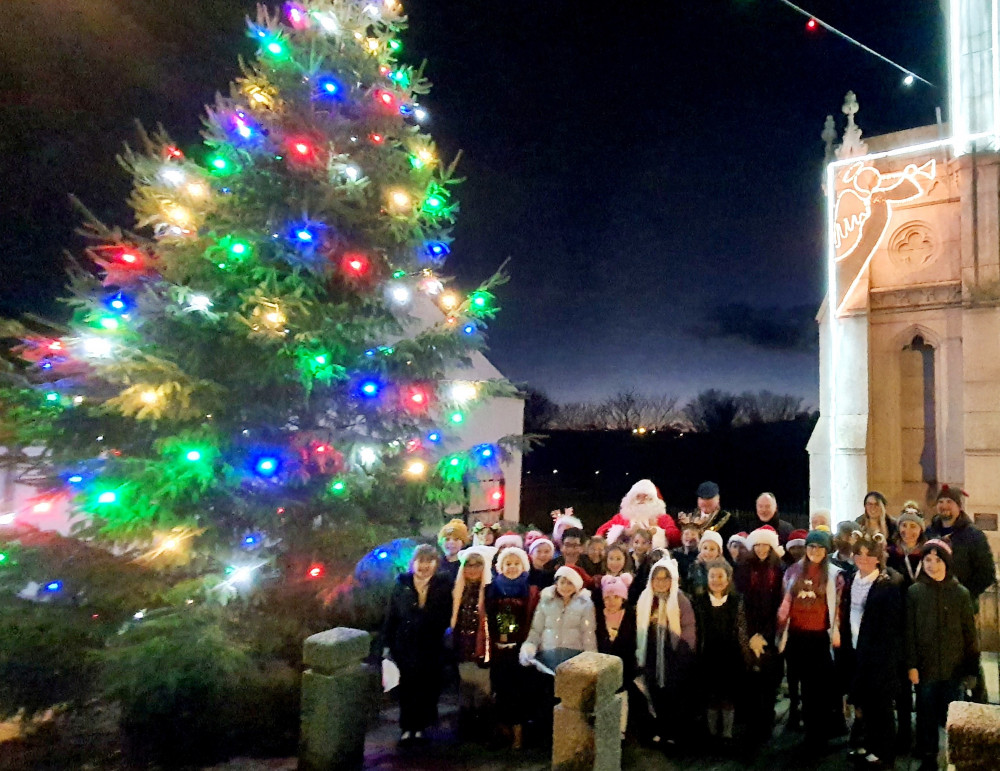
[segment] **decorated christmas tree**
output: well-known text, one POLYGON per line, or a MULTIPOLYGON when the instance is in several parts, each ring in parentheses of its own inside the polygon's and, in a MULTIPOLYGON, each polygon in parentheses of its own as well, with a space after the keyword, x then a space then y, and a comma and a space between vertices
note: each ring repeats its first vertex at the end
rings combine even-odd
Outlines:
POLYGON ((133 180, 134 228, 107 227, 84 210, 90 247, 71 275, 68 303, 73 313, 66 326, 30 319, 7 323, 2 332, 19 340, 7 350, 0 403, 0 445, 45 448, 34 461, 41 505, 65 495, 81 518, 81 536, 109 540, 147 566, 178 569, 188 576, 216 576, 220 587, 253 582, 259 576, 319 578, 337 556, 356 556, 388 534, 404 535, 448 506, 462 505, 469 475, 499 462, 508 441, 467 447, 453 434, 484 399, 515 393, 506 381, 462 379, 454 375, 482 345, 499 275, 465 295, 447 288, 439 271, 450 250, 450 231, 456 212, 454 165, 443 162, 424 127, 429 115, 420 102, 430 87, 420 70, 401 63, 402 10, 394 0, 315 0, 285 4, 277 13, 261 7, 248 32, 259 48, 255 62, 242 64, 243 75, 207 110, 202 146, 180 147, 161 128, 120 158, 133 180))

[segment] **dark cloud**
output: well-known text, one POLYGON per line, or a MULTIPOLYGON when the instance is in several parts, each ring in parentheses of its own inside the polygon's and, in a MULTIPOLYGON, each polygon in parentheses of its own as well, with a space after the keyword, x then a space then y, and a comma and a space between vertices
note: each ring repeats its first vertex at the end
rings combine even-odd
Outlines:
POLYGON ((818 348, 817 326, 815 321, 816 307, 812 305, 800 305, 787 308, 777 307, 756 307, 743 303, 728 303, 716 307, 699 323, 688 328, 688 332, 702 339, 728 339, 743 342, 759 348, 789 351, 812 351, 818 348))

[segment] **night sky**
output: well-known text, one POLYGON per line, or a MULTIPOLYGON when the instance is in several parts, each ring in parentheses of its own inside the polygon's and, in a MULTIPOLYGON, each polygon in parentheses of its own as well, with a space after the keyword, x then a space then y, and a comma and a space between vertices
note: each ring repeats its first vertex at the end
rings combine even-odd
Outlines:
MULTIPOLYGON (((622 388, 686 398, 705 388, 791 392, 815 405, 819 386, 814 317, 824 291, 821 176, 823 120, 833 112, 842 131, 844 93, 853 88, 860 103, 858 122, 867 136, 934 122, 934 106, 946 107, 943 13, 932 0, 802 0, 807 10, 938 85, 903 87, 901 73, 825 31, 807 32, 803 18, 774 0, 709 0, 625 3, 404 0, 411 28, 403 37, 406 62, 425 60, 435 90, 423 102, 432 112, 429 128, 446 157, 462 149, 460 211, 448 273, 470 288, 509 258, 510 283, 499 291, 503 311, 490 330, 490 357, 509 378, 544 389, 556 401, 595 399, 622 388)), ((162 122, 182 147, 197 142, 201 108, 237 74, 237 55, 254 52, 241 24, 254 5, 244 0, 6 0, 0 38, 0 314, 51 313, 63 279, 64 249, 79 250, 71 192, 106 220, 132 225, 125 202, 131 181, 113 159, 140 119, 148 128, 162 122)))

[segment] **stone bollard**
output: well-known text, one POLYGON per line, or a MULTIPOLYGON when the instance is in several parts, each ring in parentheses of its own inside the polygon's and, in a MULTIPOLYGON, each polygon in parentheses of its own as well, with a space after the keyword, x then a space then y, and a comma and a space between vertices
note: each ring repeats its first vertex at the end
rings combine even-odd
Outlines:
POLYGON ((378 709, 380 690, 380 674, 378 669, 361 662, 369 654, 371 635, 365 631, 348 628, 334 628, 308 637, 304 644, 304 664, 309 668, 303 673, 301 705, 301 735, 298 768, 302 771, 327 771, 362 768, 364 759, 365 732, 378 709))
POLYGON ((625 695, 617 693, 623 682, 623 666, 619 657, 593 652, 584 652, 560 664, 556 670, 555 683, 555 696, 561 701, 554 708, 552 767, 553 771, 621 771, 621 717, 625 695))
POLYGON ((948 739, 948 763, 958 771, 995 771, 1000 765, 1000 707, 957 701, 949 705, 946 727, 948 739))

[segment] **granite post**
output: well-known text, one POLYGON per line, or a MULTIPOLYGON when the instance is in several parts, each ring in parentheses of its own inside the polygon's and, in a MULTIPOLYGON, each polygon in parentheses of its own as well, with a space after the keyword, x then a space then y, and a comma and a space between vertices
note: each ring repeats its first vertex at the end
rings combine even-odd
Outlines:
POLYGON ((372 637, 369 633, 351 628, 334 628, 311 636, 305 640, 303 661, 307 668, 303 675, 301 706, 301 735, 298 768, 302 771, 330 771, 362 768, 364 759, 365 732, 378 710, 381 687, 379 669, 362 662, 368 656, 372 637))
POLYGON ((621 718, 625 695, 617 692, 623 681, 623 666, 619 657, 593 652, 584 652, 562 663, 556 670, 555 683, 555 695, 561 702, 554 707, 552 771, 621 771, 621 718))
POLYGON ((1000 707, 996 706, 956 701, 949 705, 946 727, 948 739, 948 763, 958 771, 992 771, 1000 766, 1000 707))

